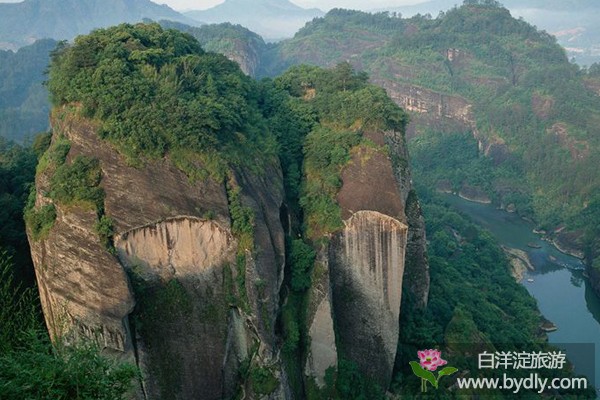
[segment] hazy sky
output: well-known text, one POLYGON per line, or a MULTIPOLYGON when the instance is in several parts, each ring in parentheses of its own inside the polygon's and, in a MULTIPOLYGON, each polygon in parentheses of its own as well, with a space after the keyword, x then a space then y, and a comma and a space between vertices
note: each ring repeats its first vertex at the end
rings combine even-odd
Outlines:
MULTIPOLYGON (((427 0, 291 0, 296 4, 303 7, 308 8, 316 7, 326 11, 332 8, 337 7, 357 9, 368 10, 383 7, 400 6, 421 3, 427 0)), ((225 0, 151 0, 160 4, 166 4, 177 10, 202 9, 206 9, 223 2, 225 0)), ((23 1, 21 0, 0 0, 0 2, 11 2, 13 3, 23 1)))
MULTIPOLYGON (((325 11, 335 7, 338 7, 367 10, 381 7, 398 6, 421 3, 427 0, 292 0, 292 2, 302 7, 309 8, 317 7, 325 11)), ((157 3, 164 3, 178 10, 195 9, 205 9, 223 2, 225 0, 151 0, 157 3)))

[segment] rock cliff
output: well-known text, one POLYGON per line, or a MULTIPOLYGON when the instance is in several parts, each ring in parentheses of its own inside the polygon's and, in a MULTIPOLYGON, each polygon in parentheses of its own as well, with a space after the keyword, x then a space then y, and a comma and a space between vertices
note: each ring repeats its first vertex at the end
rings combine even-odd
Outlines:
MULTIPOLYGON (((219 24, 205 25, 199 28, 187 28, 186 30, 195 37, 206 51, 211 51, 222 54, 231 60, 237 63, 245 74, 253 77, 257 76, 260 64, 266 50, 267 46, 262 37, 240 25, 235 25, 227 22, 219 24)), ((168 28, 171 23, 169 22, 162 23, 168 28)))
MULTIPOLYGON (((232 229, 230 210, 231 196, 225 183, 208 179, 193 183, 167 159, 146 161, 143 166, 133 167, 108 143, 98 139, 96 125, 72 112, 56 109, 52 119, 54 141, 67 139, 71 144, 65 163, 80 155, 97 158, 101 169, 105 214, 112 219, 114 228, 114 249, 112 253, 103 245, 95 228, 98 218, 95 210, 77 204, 67 206, 50 199, 48 185, 54 168, 50 167, 37 176, 37 208, 54 202, 57 217, 47 236, 37 240, 30 237, 46 322, 55 337, 95 339, 106 351, 137 361, 143 376, 140 396, 149 399, 184 398, 219 399, 235 395, 241 381, 237 371, 243 361, 267 370, 279 383, 285 380, 276 355, 274 324, 278 310, 278 295, 283 276, 284 238, 279 216, 283 196, 282 179, 278 164, 273 162, 261 176, 244 171, 235 171, 228 184, 239 188, 239 205, 251 209, 254 216, 253 245, 243 249, 232 229)), ((276 398, 287 398, 282 384, 270 394, 276 398)))
POLYGON ((408 226, 397 219, 375 211, 358 211, 345 221, 345 229, 335 236, 330 248, 330 268, 332 277, 334 317, 336 322, 340 354, 357 364, 361 371, 376 381, 383 387, 388 387, 391 381, 398 341, 400 305, 408 226))
POLYGON ((337 201, 341 209, 344 227, 333 235, 329 243, 321 249, 315 268, 316 283, 311 291, 308 325, 311 340, 306 370, 315 380, 318 385, 323 386, 325 371, 342 358, 356 364, 360 371, 384 387, 388 387, 391 381, 400 326, 399 319, 404 278, 406 290, 413 295, 419 307, 424 307, 427 302, 429 286, 428 264, 426 255, 424 225, 405 162, 406 153, 401 132, 369 132, 364 135, 375 143, 376 147, 358 146, 352 150, 351 160, 344 168, 341 176, 343 184, 337 196, 337 201))
POLYGON ((28 211, 28 230, 47 324, 55 341, 95 340, 106 352, 137 364, 142 372, 136 395, 142 399, 279 399, 302 398, 314 381, 322 389, 328 371, 342 364, 358 368, 360 379, 368 378, 387 390, 392 379, 399 337, 401 305, 407 297, 407 313, 428 303, 429 277, 424 224, 410 174, 404 131, 407 116, 386 96, 385 91, 368 84, 366 77, 343 65, 333 71, 309 69, 291 77, 295 91, 253 82, 226 58, 205 52, 189 37, 156 26, 126 26, 102 30, 61 50, 50 69, 50 86, 56 104, 51 117, 54 136, 37 170, 35 204, 28 211), (163 55, 163 42, 183 40, 182 55, 163 55), (117 38, 144 36, 151 45, 140 50, 117 38), (102 68, 107 62, 129 67, 110 72, 102 68), (319 84, 303 86, 305 71, 319 84), (108 43, 121 49, 95 48, 96 43, 108 43), (94 77, 100 73, 106 80, 99 84, 94 77), (335 103, 348 105, 347 110, 338 110, 335 103), (290 106, 304 101, 308 108, 290 106), (96 66, 95 53, 103 60, 96 66))
POLYGON ((445 128, 452 127, 458 130, 463 129, 475 129, 475 122, 471 104, 466 100, 460 96, 441 93, 430 89, 412 84, 374 76, 373 83, 385 88, 391 98, 400 106, 413 114, 414 120, 407 133, 409 138, 417 134, 427 127, 445 128))

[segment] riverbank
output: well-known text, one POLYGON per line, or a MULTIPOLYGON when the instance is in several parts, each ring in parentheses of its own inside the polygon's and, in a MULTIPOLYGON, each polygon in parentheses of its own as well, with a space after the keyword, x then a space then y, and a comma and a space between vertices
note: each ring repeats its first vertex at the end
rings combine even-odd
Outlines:
POLYGON ((459 192, 458 191, 458 196, 465 200, 482 204, 490 204, 493 202, 486 193, 482 190, 478 188, 467 185, 463 185, 459 192))
MULTIPOLYGON (((575 236, 578 234, 574 232, 567 233, 560 230, 555 231, 553 235, 548 235, 546 231, 542 230, 538 230, 534 228, 532 232, 537 234, 539 239, 547 241, 561 253, 577 258, 585 262, 585 255, 583 251, 570 242, 577 242, 570 236, 575 236)), ((460 198, 469 202, 487 205, 491 205, 492 201, 488 198, 486 194, 475 188, 467 187, 467 190, 463 187, 460 192, 456 193, 438 188, 437 192, 447 195, 455 195, 460 198)), ((497 210, 510 214, 514 214, 515 210, 508 207, 502 207, 497 210)), ((539 248, 539 246, 530 241, 527 247, 535 248, 539 248)), ((533 223, 530 219, 521 218, 526 222, 533 223)))
POLYGON ((531 262, 528 255, 525 251, 514 248, 510 248, 502 245, 501 247, 509 260, 512 269, 511 274, 517 282, 521 282, 523 279, 527 271, 534 271, 535 268, 531 262))
MULTIPOLYGON (((467 201, 456 196, 444 195, 443 198, 454 208, 470 217, 472 221, 487 229, 503 248, 519 250, 509 253, 521 259, 522 285, 536 301, 544 320, 540 321, 539 331, 548 336, 549 342, 563 349, 573 343, 592 343, 596 349, 600 349, 600 300, 596 295, 591 284, 591 280, 585 277, 581 260, 565 253, 557 248, 548 240, 542 240, 543 232, 533 233, 535 226, 516 215, 495 208, 491 206, 467 201), (529 269, 523 259, 528 260, 535 270, 529 269), (524 252, 528 257, 523 257, 524 252)), ((571 350, 567 349, 567 355, 575 367, 576 373, 582 374, 594 379, 596 384, 600 383, 600 369, 591 367, 590 354, 595 354, 594 361, 596 365, 600 365, 600 351, 579 351, 577 346, 571 345, 571 350)))

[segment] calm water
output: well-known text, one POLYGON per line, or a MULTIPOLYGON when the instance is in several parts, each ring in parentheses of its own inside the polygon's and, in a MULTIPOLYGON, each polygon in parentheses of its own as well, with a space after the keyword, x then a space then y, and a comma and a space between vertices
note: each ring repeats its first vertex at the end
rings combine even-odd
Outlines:
POLYGON ((577 351, 572 351, 561 344, 593 343, 595 347, 595 365, 600 366, 600 299, 594 294, 588 281, 583 275, 584 265, 576 258, 561 253, 550 244, 541 240, 541 236, 532 232, 534 226, 515 215, 496 209, 492 206, 466 201, 457 196, 445 195, 443 199, 460 211, 470 216, 473 221, 490 231, 500 243, 508 247, 517 248, 527 252, 536 270, 527 272, 522 283, 532 296, 537 300, 539 308, 543 315, 557 326, 558 330, 548 334, 549 341, 566 349, 567 354, 574 364, 577 372, 584 374, 593 379, 596 385, 600 387, 600 368, 594 368, 589 361, 589 357, 582 353, 580 345, 577 351), (527 243, 534 243, 542 247, 538 249, 528 247, 527 243), (527 279, 534 279, 529 283, 527 279))

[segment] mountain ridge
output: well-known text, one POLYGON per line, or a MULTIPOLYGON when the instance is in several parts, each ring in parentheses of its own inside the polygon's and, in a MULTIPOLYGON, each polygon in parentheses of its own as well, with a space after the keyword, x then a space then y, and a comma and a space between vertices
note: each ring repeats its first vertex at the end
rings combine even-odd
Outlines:
MULTIPOLYGON (((524 18, 527 22, 556 36, 560 44, 566 48, 570 58, 583 65, 589 65, 600 60, 598 50, 600 44, 598 40, 599 32, 597 21, 600 17, 600 2, 592 0, 569 0, 565 1, 555 0, 548 1, 542 0, 504 0, 496 2, 488 0, 487 4, 500 5, 508 9, 515 18, 524 18)), ((461 4, 462 0, 430 0, 418 4, 405 6, 378 8, 371 12, 396 12, 408 17, 419 14, 424 15, 428 14, 434 17, 441 13, 445 13, 461 4)), ((474 3, 467 0, 465 4, 474 3)))
POLYGON ((148 0, 25 0, 20 3, 0 3, 0 49, 10 49, 15 50, 25 45, 32 44, 36 39, 49 38, 57 40, 69 40, 80 34, 87 33, 94 29, 124 23, 141 22, 145 17, 153 20, 168 19, 194 25, 199 23, 164 5, 160 5, 148 0))
POLYGON ((241 25, 261 35, 266 40, 280 39, 284 37, 290 37, 307 22, 314 18, 325 14, 317 8, 305 9, 287 0, 262 0, 258 1, 238 0, 226 0, 225 2, 206 10, 191 10, 183 14, 198 21, 209 23, 219 23, 228 22, 241 25))
POLYGON ((330 67, 348 59, 356 69, 369 73, 372 82, 384 87, 396 102, 411 113, 413 123, 406 135, 416 141, 428 132, 445 133, 471 132, 478 144, 481 156, 477 167, 455 166, 458 172, 450 177, 440 173, 436 178, 452 179, 455 192, 474 186, 484 190, 498 206, 514 209, 524 217, 532 219, 563 249, 581 257, 585 253, 588 266, 600 264, 600 245, 597 228, 590 222, 599 219, 600 182, 593 166, 597 163, 600 134, 597 123, 600 99, 596 91, 598 79, 597 67, 582 68, 570 62, 565 51, 551 34, 538 30, 524 20, 512 17, 508 9, 480 0, 450 10, 434 18, 423 15, 405 18, 383 13, 372 14, 347 10, 333 10, 308 24, 293 38, 282 42, 270 49, 258 74, 276 76, 291 65, 302 63, 330 67))

